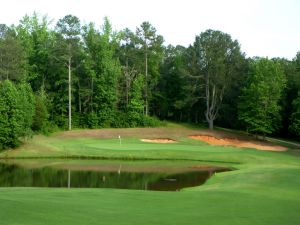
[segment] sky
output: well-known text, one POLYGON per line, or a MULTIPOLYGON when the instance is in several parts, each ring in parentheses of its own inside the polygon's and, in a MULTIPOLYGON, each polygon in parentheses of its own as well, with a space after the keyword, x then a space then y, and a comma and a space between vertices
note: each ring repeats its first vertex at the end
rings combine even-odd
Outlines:
POLYGON ((128 28, 134 31, 142 22, 149 21, 156 29, 158 34, 162 35, 165 40, 165 45, 182 45, 186 47, 193 43, 196 36, 208 29, 219 30, 229 34, 240 43, 242 51, 249 57, 257 56, 270 58, 277 57, 293 59, 300 50, 300 0, 146 0, 46 0, 0 0, 1 9, 0 18, 0 22, 9 25, 13 24, 17 25, 22 17, 26 14, 31 15, 35 11, 41 16, 46 15, 56 23, 58 19, 62 18, 66 15, 71 14, 76 16, 81 20, 82 24, 92 22, 94 22, 99 28, 103 22, 103 18, 107 16, 111 22, 115 30, 120 30, 128 28))

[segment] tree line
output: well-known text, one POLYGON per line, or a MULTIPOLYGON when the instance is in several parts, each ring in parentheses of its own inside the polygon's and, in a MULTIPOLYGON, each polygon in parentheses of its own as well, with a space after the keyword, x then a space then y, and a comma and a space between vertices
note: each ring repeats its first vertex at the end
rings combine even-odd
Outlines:
POLYGON ((48 17, 40 17, 35 13, 31 16, 24 16, 17 25, 0 24, 0 137, 1 141, 0 148, 15 147, 21 138, 25 138, 33 132, 48 132, 56 127, 64 129, 83 128, 158 126, 161 120, 170 120, 184 122, 207 123, 211 130, 216 125, 237 129, 242 129, 255 134, 282 134, 296 137, 300 135, 300 51, 292 61, 280 57, 271 59, 258 57, 248 58, 241 50, 237 40, 233 40, 229 34, 214 30, 207 30, 196 36, 194 43, 187 47, 181 46, 164 45, 164 39, 149 22, 144 22, 133 31, 129 29, 114 31, 109 20, 105 17, 102 25, 99 29, 92 23, 83 25, 76 16, 68 15, 58 21, 54 27, 48 17))

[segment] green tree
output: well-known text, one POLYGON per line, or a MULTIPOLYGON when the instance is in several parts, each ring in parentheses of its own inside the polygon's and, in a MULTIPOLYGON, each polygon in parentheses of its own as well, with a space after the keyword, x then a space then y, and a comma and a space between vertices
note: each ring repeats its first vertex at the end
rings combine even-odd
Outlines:
POLYGON ((118 104, 120 109, 127 110, 129 103, 130 99, 129 97, 133 82, 139 75, 138 66, 140 59, 137 47, 136 49, 137 42, 137 38, 135 34, 127 28, 121 32, 121 45, 119 48, 117 53, 122 67, 122 76, 120 76, 119 85, 119 102, 118 104))
POLYGON ((0 149, 4 149, 10 147, 15 147, 19 144, 18 137, 21 129, 21 125, 19 123, 19 119, 18 115, 19 111, 18 104, 18 94, 17 90, 13 84, 13 83, 8 80, 4 80, 6 81, 0 82, 0 149))
POLYGON ((159 77, 159 68, 163 55, 163 49, 162 45, 164 40, 162 36, 156 34, 156 29, 148 22, 143 22, 140 27, 136 31, 136 35, 138 38, 138 44, 137 46, 141 51, 144 57, 144 71, 139 71, 145 75, 145 86, 144 90, 145 102, 145 115, 148 116, 149 112, 149 103, 151 99, 152 95, 152 90, 157 84, 159 77))
POLYGON ((154 94, 156 95, 155 102, 155 114, 164 119, 169 119, 182 120, 184 115, 189 114, 190 106, 190 95, 192 88, 188 87, 190 83, 189 82, 190 77, 188 77, 187 64, 186 58, 187 49, 182 46, 178 46, 174 47, 169 45, 165 50, 164 59, 161 65, 160 70, 160 77, 158 85, 158 91, 154 94))
POLYGON ((289 130, 293 135, 300 136, 300 52, 298 52, 296 56, 293 60, 292 62, 293 68, 294 69, 290 74, 288 81, 288 91, 289 96, 288 100, 291 100, 288 102, 289 104, 292 100, 292 104, 287 105, 289 106, 292 105, 292 107, 288 107, 290 114, 290 119, 289 130))
POLYGON ((291 116, 291 122, 289 127, 290 133, 291 131, 294 135, 299 137, 300 135, 300 91, 298 94, 298 97, 294 100, 292 106, 293 104, 293 112, 291 116))
POLYGON ((96 30, 92 23, 84 28, 84 35, 83 33, 86 55, 87 53, 86 65, 88 69, 88 73, 91 80, 92 98, 92 118, 97 121, 97 126, 105 127, 110 126, 115 118, 114 116, 117 109, 117 83, 121 74, 121 66, 117 57, 116 56, 116 51, 119 40, 117 34, 112 31, 112 27, 108 19, 106 17, 101 32, 96 30), (94 118, 96 114, 97 119, 94 118))
POLYGON ((281 114, 281 126, 279 132, 281 136, 286 136, 290 135, 290 131, 289 130, 291 115, 293 112, 292 102, 296 97, 298 92, 296 74, 296 69, 294 61, 292 61, 282 58, 273 58, 272 60, 275 62, 280 64, 283 71, 286 77, 286 87, 283 93, 282 94, 282 98, 280 102, 280 105, 282 109, 281 114))
POLYGON ((33 131, 40 131, 44 132, 48 129, 47 128, 46 126, 50 124, 46 123, 48 122, 49 115, 47 107, 47 96, 43 88, 41 88, 41 89, 35 96, 35 112, 33 117, 32 128, 33 131))
POLYGON ((26 76, 26 80, 29 81, 34 91, 40 90, 41 86, 49 87, 48 81, 50 74, 49 62, 50 58, 50 49, 53 44, 54 40, 54 32, 50 31, 49 25, 51 24, 46 16, 40 18, 37 13, 33 13, 31 17, 25 15, 18 26, 15 29, 17 33, 17 38, 21 43, 25 51, 26 59, 28 63, 26 69, 27 73, 26 76))
POLYGON ((35 99, 31 87, 28 83, 25 82, 21 82, 17 87, 18 95, 18 105, 19 111, 18 115, 19 119, 18 123, 20 124, 21 128, 19 135, 21 137, 27 138, 32 136, 32 132, 31 127, 33 122, 33 118, 35 111, 35 99))
POLYGON ((1 24, 3 25, 0 25, 1 29, 0 30, 0 81, 6 79, 15 80, 20 80, 24 77, 25 73, 25 69, 26 61, 24 52, 22 47, 20 43, 16 37, 15 31, 5 25, 1 24))
POLYGON ((135 127, 141 125, 141 121, 143 118, 144 102, 143 97, 144 77, 143 75, 139 75, 133 80, 132 84, 132 88, 129 94, 128 114, 129 121, 131 125, 131 126, 135 127))
POLYGON ((59 20, 56 26, 57 29, 60 35, 62 35, 63 39, 66 42, 61 42, 62 46, 59 46, 64 49, 65 53, 65 54, 61 56, 61 59, 64 59, 66 67, 68 68, 68 129, 71 130, 72 128, 72 65, 74 61, 74 56, 79 44, 80 39, 79 34, 80 36, 81 27, 79 19, 75 16, 71 15, 68 15, 63 18, 59 20))
POLYGON ((241 95, 247 79, 249 67, 249 60, 241 60, 239 68, 234 75, 231 85, 224 94, 223 100, 222 101, 222 105, 219 110, 219 116, 217 117, 215 122, 218 126, 225 127, 233 129, 240 129, 240 123, 238 119, 238 106, 239 98, 241 95))
POLYGON ((249 75, 246 87, 243 89, 239 105, 239 119, 245 126, 248 132, 258 134, 270 134, 277 130, 278 130, 281 117, 280 112, 281 108, 279 104, 284 89, 286 85, 286 78, 279 63, 263 58, 254 59, 250 64, 249 75))
POLYGON ((235 78, 239 73, 241 62, 244 58, 243 54, 241 52, 239 44, 236 40, 232 40, 229 35, 220 31, 208 30, 196 37, 194 44, 195 53, 197 57, 197 62, 199 69, 199 74, 194 75, 203 77, 205 90, 205 101, 206 105, 205 116, 211 130, 213 127, 214 121, 218 115, 219 110, 222 105, 223 97, 231 86, 235 78))

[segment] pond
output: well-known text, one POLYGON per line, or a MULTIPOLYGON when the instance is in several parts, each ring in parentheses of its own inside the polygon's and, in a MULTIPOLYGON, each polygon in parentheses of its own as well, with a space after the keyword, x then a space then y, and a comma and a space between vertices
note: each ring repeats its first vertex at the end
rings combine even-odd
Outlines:
POLYGON ((13 161, 0 161, 0 187, 46 187, 77 188, 107 188, 130 189, 146 190, 165 191, 178 191, 183 188, 197 186, 203 184, 212 176, 218 172, 230 171, 228 168, 203 165, 194 162, 146 161, 131 162, 125 161, 84 160, 15 160, 13 161))

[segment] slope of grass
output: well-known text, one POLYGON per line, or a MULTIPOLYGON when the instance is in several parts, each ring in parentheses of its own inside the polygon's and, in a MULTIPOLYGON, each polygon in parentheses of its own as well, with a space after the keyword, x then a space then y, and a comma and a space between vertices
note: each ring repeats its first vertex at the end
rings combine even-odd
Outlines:
POLYGON ((22 224, 26 225, 43 224, 88 224, 107 225, 158 224, 162 225, 166 224, 191 225, 195 224, 216 225, 261 225, 292 225, 299 224, 300 218, 300 158, 289 151, 283 153, 259 151, 251 149, 243 149, 231 147, 210 146, 202 142, 187 139, 187 135, 197 132, 186 128, 167 128, 171 131, 164 130, 166 137, 175 138, 181 142, 172 144, 164 144, 144 143, 139 141, 139 137, 146 135, 150 137, 157 135, 157 132, 140 134, 140 131, 130 130, 131 134, 122 138, 122 146, 117 138, 100 139, 95 137, 74 137, 57 134, 48 138, 42 137, 36 137, 31 141, 18 150, 11 150, 1 153, 0 157, 79 157, 86 156, 118 159, 122 158, 131 159, 169 159, 201 161, 231 166, 238 170, 214 175, 205 185, 186 189, 180 192, 160 192, 128 190, 102 189, 65 189, 29 188, 0 188, 0 224, 22 224))
POLYGON ((122 190, 72 189, 43 189, 23 188, 1 189, 0 217, 3 224, 67 224, 125 224, 201 224, 212 224, 225 225, 254 224, 291 225, 298 224, 300 218, 299 213, 300 206, 299 193, 299 183, 291 184, 290 179, 296 178, 300 172, 299 168, 295 170, 281 170, 277 179, 273 180, 270 175, 275 174, 271 170, 264 174, 259 173, 252 173, 249 180, 245 175, 224 177, 218 178, 219 174, 206 185, 186 191, 176 193, 160 192, 151 192, 122 190), (290 175, 285 177, 286 173, 290 175))

